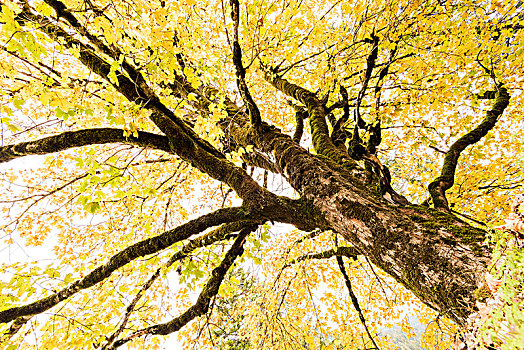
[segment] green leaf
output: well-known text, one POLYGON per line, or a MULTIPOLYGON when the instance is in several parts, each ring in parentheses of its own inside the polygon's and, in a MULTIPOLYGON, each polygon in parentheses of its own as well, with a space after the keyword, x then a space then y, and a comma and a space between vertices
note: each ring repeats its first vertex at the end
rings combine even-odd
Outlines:
POLYGON ((92 214, 95 214, 101 208, 99 203, 97 202, 88 202, 85 207, 88 212, 92 214))

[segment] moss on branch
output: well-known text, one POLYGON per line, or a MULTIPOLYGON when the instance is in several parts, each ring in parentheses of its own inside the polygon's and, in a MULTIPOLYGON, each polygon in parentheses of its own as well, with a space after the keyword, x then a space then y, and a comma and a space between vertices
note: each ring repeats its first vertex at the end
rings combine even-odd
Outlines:
POLYGON ((221 209, 188 222, 174 229, 165 232, 159 235, 136 243, 128 247, 111 257, 107 263, 98 267, 82 279, 76 281, 67 287, 56 293, 27 305, 10 308, 6 310, 0 311, 0 323, 7 323, 19 317, 37 314, 41 313, 47 310, 70 297, 79 291, 90 287, 102 281, 111 275, 111 273, 132 261, 140 257, 152 254, 160 251, 168 247, 177 242, 187 239, 192 235, 197 234, 210 227, 233 221, 249 219, 249 213, 247 213, 240 207, 229 208, 221 209))
POLYGON ((461 152, 468 146, 476 143, 490 131, 495 125, 498 119, 503 113, 509 102, 510 97, 507 89, 503 87, 499 87, 495 96, 495 101, 491 109, 486 112, 486 116, 482 122, 475 128, 458 139, 450 148, 446 154, 440 175, 427 186, 430 193, 434 207, 442 210, 449 211, 449 207, 445 192, 453 186, 455 179, 455 172, 461 152))
POLYGON ((130 136, 124 136, 124 130, 111 128, 94 128, 75 131, 71 131, 33 141, 26 142, 0 147, 0 163, 4 163, 23 156, 48 154, 65 150, 71 148, 97 144, 118 143, 124 143, 142 147, 158 149, 167 152, 171 152, 167 137, 147 132, 139 131, 138 137, 130 136))

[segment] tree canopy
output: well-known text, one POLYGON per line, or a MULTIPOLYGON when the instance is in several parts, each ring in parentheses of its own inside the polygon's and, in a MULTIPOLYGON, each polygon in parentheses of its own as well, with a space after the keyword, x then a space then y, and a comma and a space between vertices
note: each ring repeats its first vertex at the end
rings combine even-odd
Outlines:
POLYGON ((215 1, 175 0, 0 0, 0 33, 1 203, 2 276, 0 280, 0 329, 7 348, 162 348, 175 339, 186 348, 396 349, 389 328, 396 327, 414 337, 413 315, 421 321, 426 331, 420 337, 423 347, 447 349, 472 315, 483 310, 479 303, 495 293, 494 283, 511 296, 502 298, 508 310, 497 316, 509 330, 491 329, 491 346, 515 345, 524 336, 522 275, 510 274, 507 283, 494 279, 523 267, 520 203, 509 206, 524 184, 524 121, 522 91, 524 64, 524 15, 521 1, 404 0, 346 1, 282 0, 215 1), (508 247, 508 239, 513 241, 496 267, 491 266, 493 246, 508 247), (512 234, 492 231, 511 212, 512 234))

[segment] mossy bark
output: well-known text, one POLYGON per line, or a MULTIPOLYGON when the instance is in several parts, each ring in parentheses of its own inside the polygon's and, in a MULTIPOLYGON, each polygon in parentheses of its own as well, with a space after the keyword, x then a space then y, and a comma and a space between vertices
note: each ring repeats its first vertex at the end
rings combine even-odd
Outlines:
POLYGON ((311 221, 340 233, 362 254, 413 292, 426 304, 462 324, 475 308, 475 291, 480 285, 489 260, 489 249, 483 244, 485 232, 469 225, 450 214, 420 206, 398 206, 388 203, 380 194, 367 185, 363 177, 325 156, 313 155, 293 141, 291 137, 282 133, 276 128, 263 123, 257 129, 245 127, 241 119, 237 119, 238 124, 233 123, 229 130, 239 142, 252 145, 264 152, 272 154, 281 173, 285 175, 293 188, 309 203, 305 215, 313 215, 311 221))
POLYGON ((309 214, 317 217, 319 222, 341 234, 362 254, 366 256, 375 264, 416 294, 424 303, 462 324, 473 310, 475 303, 475 291, 480 284, 489 260, 489 249, 483 243, 486 232, 469 225, 452 215, 421 206, 396 206, 389 203, 376 192, 370 189, 357 177, 349 175, 343 168, 338 170, 321 157, 312 155, 292 141, 290 137, 280 134, 273 128, 268 128, 264 131, 251 136, 250 140, 259 147, 271 150, 290 183, 309 203, 309 214))
POLYGON ((462 324, 473 310, 475 303, 475 291, 480 284, 489 260, 489 251, 483 243, 486 232, 470 226, 454 217, 419 206, 397 207, 391 205, 370 191, 356 186, 343 178, 331 173, 320 174, 316 169, 318 183, 309 178, 311 189, 309 196, 322 213, 323 217, 332 229, 344 236, 358 251, 413 292, 426 304, 462 324))

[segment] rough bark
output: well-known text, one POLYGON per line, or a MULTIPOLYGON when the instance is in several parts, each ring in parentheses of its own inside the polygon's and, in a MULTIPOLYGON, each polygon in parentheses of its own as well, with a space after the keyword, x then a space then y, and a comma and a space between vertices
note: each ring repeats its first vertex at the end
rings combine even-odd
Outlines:
MULTIPOLYGON (((326 121, 329 111, 316 95, 271 73, 266 78, 275 87, 304 104, 307 108, 314 148, 319 155, 311 154, 288 135, 262 121, 249 97, 237 37, 235 56, 242 95, 250 107, 251 116, 244 113, 229 100, 225 102, 229 116, 221 125, 240 146, 255 145, 257 151, 270 156, 276 162, 267 166, 285 176, 291 185, 302 197, 298 201, 277 196, 258 185, 243 169, 227 161, 222 153, 198 136, 187 123, 177 117, 160 99, 148 85, 143 76, 125 60, 115 82, 110 80, 111 65, 97 54, 98 50, 116 61, 121 53, 108 47, 96 37, 88 33, 59 0, 46 0, 73 30, 87 38, 88 45, 45 17, 35 13, 26 2, 18 20, 22 26, 27 21, 35 22, 40 30, 67 47, 79 47, 79 60, 94 73, 110 82, 114 89, 131 101, 151 112, 151 120, 166 136, 150 136, 150 141, 157 140, 156 147, 177 155, 204 173, 230 186, 244 202, 241 212, 234 208, 206 216, 209 220, 192 221, 173 231, 136 244, 116 255, 107 263, 77 283, 47 298, 41 303, 17 307, 0 312, 0 322, 7 322, 19 317, 40 313, 68 298, 79 288, 87 288, 101 281, 116 269, 138 257, 160 251, 195 232, 223 223, 249 219, 258 223, 267 220, 294 224, 299 229, 310 230, 314 228, 331 229, 342 235, 356 250, 416 294, 427 305, 463 324, 475 305, 475 291, 481 282, 489 257, 488 247, 482 245, 486 232, 470 226, 449 213, 414 205, 400 206, 388 203, 380 193, 366 186, 364 169, 339 145, 333 143, 326 121)), ((134 334, 166 334, 180 328, 190 319, 205 313, 227 270, 242 251, 243 236, 239 236, 231 250, 213 273, 195 306, 170 323, 154 326, 134 334)), ((68 139, 40 141, 32 151, 29 143, 7 146, 0 150, 0 162, 31 153, 47 153, 81 145, 123 141, 116 136, 103 141, 81 138, 75 143, 68 139)), ((216 91, 206 86, 196 90, 181 76, 172 84, 173 92, 182 97, 194 92, 198 100, 194 106, 205 112, 216 91)), ((507 94, 502 94, 505 100, 499 99, 493 111, 488 112, 489 123, 494 123, 507 104, 507 94)), ((451 185, 439 178, 437 201, 451 185)), ((450 150, 451 166, 455 168, 462 143, 457 154, 450 150)), ((369 79, 376 57, 370 56, 367 75, 369 79)), ((486 133, 472 136, 480 139, 486 133)), ((139 142, 149 139, 145 135, 139 142)))
POLYGON ((294 189, 301 193, 305 201, 310 203, 311 214, 326 222, 328 227, 343 235, 361 253, 417 295, 423 302, 462 324, 474 308, 475 291, 482 281, 482 277, 489 260, 489 249, 481 244, 485 238, 485 232, 469 225, 452 215, 422 206, 413 205, 402 207, 390 204, 379 195, 366 187, 359 179, 349 175, 342 166, 338 171, 328 159, 310 154, 288 136, 279 132, 276 128, 263 125, 257 132, 251 131, 245 138, 265 151, 273 154, 280 168, 294 189))
POLYGON ((344 167, 324 156, 314 156, 276 128, 264 123, 256 129, 247 125, 247 118, 240 117, 228 123, 228 129, 241 144, 253 144, 262 151, 272 155, 277 162, 276 166, 288 180, 293 188, 302 195, 302 201, 309 204, 305 208, 317 221, 341 234, 361 253, 417 295, 424 303, 462 324, 474 309, 475 291, 480 285, 489 259, 489 250, 483 243, 486 232, 471 226, 452 215, 422 206, 413 205, 402 207, 390 204, 377 193, 366 187, 354 162, 343 162, 344 167))
POLYGON ((412 291, 423 301, 433 308, 449 316, 459 323, 463 323, 472 310, 475 299, 474 292, 478 286, 489 260, 489 251, 482 243, 485 237, 485 232, 470 226, 451 215, 420 206, 399 207, 392 205, 357 182, 346 177, 327 166, 319 159, 302 151, 298 148, 285 147, 292 140, 282 140, 280 147, 275 147, 275 158, 286 160, 284 168, 292 186, 311 202, 315 214, 325 220, 330 228, 341 234, 361 253, 367 256, 371 261, 412 291))
POLYGON ((124 130, 120 129, 106 128, 95 128, 66 132, 53 136, 47 137, 39 140, 0 147, 0 163, 7 162, 20 157, 31 155, 40 155, 63 151, 75 147, 79 147, 88 145, 112 143, 124 143, 142 147, 158 149, 167 152, 171 151, 167 137, 146 132, 138 131, 138 137, 130 136, 124 136, 124 130))

